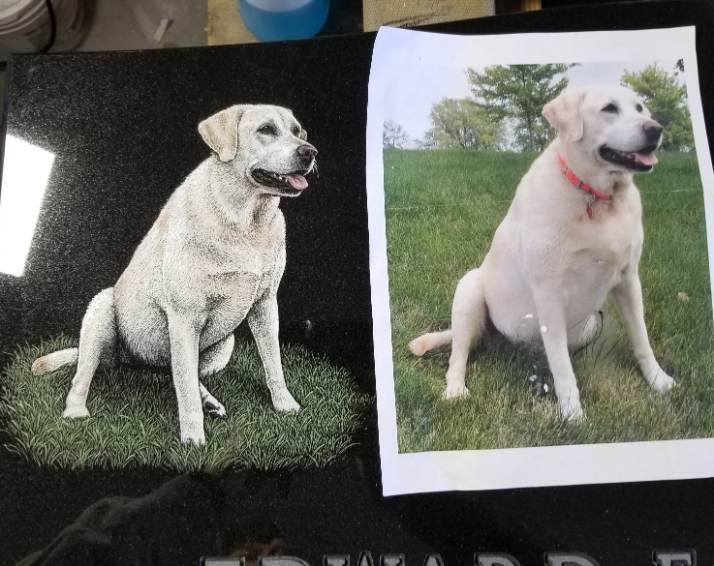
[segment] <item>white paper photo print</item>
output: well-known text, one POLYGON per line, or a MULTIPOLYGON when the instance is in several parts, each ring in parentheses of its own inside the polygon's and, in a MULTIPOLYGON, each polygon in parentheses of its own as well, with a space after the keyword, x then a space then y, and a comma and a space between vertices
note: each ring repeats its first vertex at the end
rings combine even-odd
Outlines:
POLYGON ((705 227, 712 222, 714 181, 700 99, 693 28, 636 31, 470 37, 423 33, 385 28, 377 35, 370 78, 367 138, 367 172, 376 371, 383 486, 385 495, 448 490, 473 490, 708 477, 714 475, 714 338, 710 271, 713 243, 705 227))

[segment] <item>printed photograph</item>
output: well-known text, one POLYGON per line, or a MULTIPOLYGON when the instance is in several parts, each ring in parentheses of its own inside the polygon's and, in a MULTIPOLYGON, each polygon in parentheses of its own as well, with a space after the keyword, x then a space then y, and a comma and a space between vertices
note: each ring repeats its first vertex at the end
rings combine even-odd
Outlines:
POLYGON ((714 369, 712 305, 702 187, 685 80, 685 59, 592 63, 464 66, 395 66, 386 78, 383 132, 384 193, 398 449, 400 453, 497 449, 714 437, 714 394, 710 379, 714 369))

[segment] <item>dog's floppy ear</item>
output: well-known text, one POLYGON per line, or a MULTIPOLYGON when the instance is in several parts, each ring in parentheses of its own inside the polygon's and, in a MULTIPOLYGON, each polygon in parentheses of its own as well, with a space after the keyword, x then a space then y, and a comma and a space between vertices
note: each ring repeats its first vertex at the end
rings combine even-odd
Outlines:
POLYGON ((237 152, 238 142, 238 125, 242 115, 248 105, 235 105, 219 112, 201 122, 198 127, 199 132, 205 142, 211 149, 217 153, 221 161, 226 162, 235 158, 237 152))
POLYGON ((581 113, 581 104, 585 95, 584 90, 580 90, 563 94, 546 104, 543 110, 543 114, 554 128, 555 128, 562 139, 567 142, 575 142, 582 138, 583 134, 583 121, 581 113))
POLYGON ((302 128, 298 136, 300 140, 307 141, 307 131, 303 129, 302 128))

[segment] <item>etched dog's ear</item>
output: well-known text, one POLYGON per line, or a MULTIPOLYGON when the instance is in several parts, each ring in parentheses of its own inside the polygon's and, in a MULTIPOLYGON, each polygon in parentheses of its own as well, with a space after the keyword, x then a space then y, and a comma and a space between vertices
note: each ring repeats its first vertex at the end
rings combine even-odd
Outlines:
POLYGON ((582 138, 583 134, 583 121, 581 113, 581 105, 585 95, 585 90, 579 90, 568 93, 562 94, 545 105, 543 109, 543 114, 549 122, 556 130, 561 138, 567 142, 575 142, 582 138))
POLYGON ((307 131, 303 129, 302 128, 298 136, 300 140, 307 141, 307 131))
POLYGON ((247 106, 245 105, 236 105, 219 112, 201 122, 198 127, 198 131, 207 145, 218 154, 220 160, 226 162, 234 159, 237 153, 238 143, 238 127, 241 117, 247 106))

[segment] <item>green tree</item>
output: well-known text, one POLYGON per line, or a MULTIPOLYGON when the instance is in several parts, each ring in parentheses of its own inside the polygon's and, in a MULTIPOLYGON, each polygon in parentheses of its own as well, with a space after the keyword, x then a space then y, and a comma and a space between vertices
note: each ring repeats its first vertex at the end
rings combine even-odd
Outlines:
POLYGON ((503 140, 503 134, 501 124, 490 122, 483 108, 470 99, 454 99, 444 98, 432 107, 430 115, 432 127, 426 134, 423 146, 428 147, 446 149, 456 148, 461 149, 498 149, 503 140))
POLYGON ((542 151, 556 134, 542 115, 542 110, 545 104, 563 92, 568 85, 568 78, 564 75, 572 65, 560 64, 546 64, 544 65, 526 65, 490 66, 479 72, 473 69, 467 69, 467 75, 475 100, 486 112, 490 120, 497 123, 506 121, 512 129, 513 144, 518 150, 533 151, 542 151))
MULTIPOLYGON (((678 151, 694 149, 694 139, 690 114, 687 102, 687 91, 684 85, 680 85, 675 76, 655 64, 647 67, 639 73, 625 71, 621 80, 622 85, 632 88, 643 100, 655 119, 664 127, 662 149, 678 151)), ((682 70, 679 64, 674 68, 682 70)))
POLYGON ((389 120, 383 124, 383 148, 393 148, 404 149, 407 145, 409 141, 409 137, 405 129, 399 124, 391 120, 389 120))

